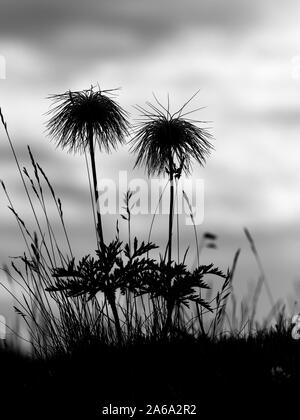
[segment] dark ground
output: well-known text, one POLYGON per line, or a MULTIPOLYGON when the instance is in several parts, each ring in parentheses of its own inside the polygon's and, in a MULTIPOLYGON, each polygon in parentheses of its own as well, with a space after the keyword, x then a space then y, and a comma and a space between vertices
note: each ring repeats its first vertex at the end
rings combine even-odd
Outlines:
MULTIPOLYGON (((209 416, 223 416, 243 419, 246 414, 259 417, 264 413, 269 417, 283 412, 285 416, 293 408, 297 409, 300 398, 300 343, 292 339, 288 333, 259 333, 254 337, 246 339, 227 338, 216 343, 206 339, 183 339, 170 342, 136 344, 122 349, 98 344, 85 348, 81 346, 73 351, 71 355, 57 356, 45 361, 35 360, 7 350, 0 353, 1 390, 1 419, 26 418, 81 419, 130 418, 126 416, 101 414, 103 407, 111 404, 117 406, 136 406, 140 409, 147 409, 146 404, 159 405, 173 405, 178 410, 177 404, 195 404, 197 408, 197 415, 181 414, 181 417, 200 418, 209 416)), ((140 417, 147 418, 148 415, 136 414, 134 418, 140 417)), ((160 417, 170 418, 171 414, 160 417)))

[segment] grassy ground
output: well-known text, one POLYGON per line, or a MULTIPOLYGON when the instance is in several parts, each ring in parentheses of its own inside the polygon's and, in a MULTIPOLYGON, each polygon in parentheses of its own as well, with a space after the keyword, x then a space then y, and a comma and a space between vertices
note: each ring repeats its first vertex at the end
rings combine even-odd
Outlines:
MULTIPOLYGON (((196 404, 199 418, 205 414, 218 415, 231 412, 230 416, 235 418, 238 412, 242 417, 247 412, 259 413, 264 408, 269 414, 290 409, 293 404, 293 396, 297 395, 300 384, 300 343, 292 339, 288 331, 269 330, 247 338, 228 337, 217 341, 207 339, 179 338, 171 341, 152 343, 138 343, 122 348, 97 343, 79 346, 67 355, 57 355, 43 361, 15 354, 8 350, 1 353, 0 358, 2 403, 8 407, 13 417, 26 413, 35 418, 44 418, 43 412, 62 418, 105 418, 101 411, 110 404, 114 406, 137 406, 144 410, 147 404, 157 405, 196 404), (242 404, 242 411, 237 412, 238 404, 242 404)), ((140 412, 134 417, 143 417, 140 412)))

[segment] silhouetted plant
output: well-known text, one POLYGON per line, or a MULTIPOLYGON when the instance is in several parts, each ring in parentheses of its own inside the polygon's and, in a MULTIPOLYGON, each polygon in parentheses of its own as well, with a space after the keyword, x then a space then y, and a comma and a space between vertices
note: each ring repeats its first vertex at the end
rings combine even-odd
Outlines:
POLYGON ((201 296, 200 291, 202 289, 209 289, 209 287, 203 280, 204 275, 215 275, 222 278, 226 278, 222 271, 210 264, 211 265, 202 265, 198 267, 193 271, 189 271, 186 265, 182 263, 175 263, 172 265, 161 259, 160 263, 157 263, 156 277, 152 277, 148 285, 148 291, 153 297, 160 296, 164 299, 167 313, 164 328, 164 334, 168 333, 172 325, 172 317, 175 306, 179 310, 182 305, 189 309, 191 301, 208 311, 213 312, 209 302, 205 301, 201 296))
MULTIPOLYGON (((220 270, 212 265, 203 265, 190 272, 184 263, 171 265, 162 259, 158 262, 150 258, 143 257, 151 250, 157 247, 151 243, 146 244, 142 242, 139 246, 136 237, 131 251, 128 244, 122 249, 122 243, 117 238, 108 245, 103 244, 96 252, 98 258, 94 258, 88 255, 81 259, 76 266, 73 258, 66 267, 53 269, 53 276, 56 280, 54 285, 47 288, 47 291, 56 292, 65 292, 71 297, 87 295, 90 300, 99 292, 103 293, 111 308, 113 315, 119 343, 123 341, 120 321, 116 303, 116 293, 118 289, 123 296, 128 290, 136 297, 148 294, 153 304, 156 298, 163 299, 166 315, 166 320, 159 319, 163 324, 163 337, 171 330, 173 313, 175 306, 179 309, 182 305, 188 308, 191 302, 196 303, 207 310, 213 312, 208 302, 201 298, 199 290, 210 287, 202 280, 205 275, 215 275, 223 278, 227 277, 220 270), (126 258, 126 263, 121 254, 122 250, 126 258)), ((158 327, 154 324, 153 329, 158 327)))
POLYGON ((142 282, 141 277, 145 281, 144 277, 149 276, 154 267, 154 261, 150 259, 140 258, 145 254, 156 247, 153 243, 146 244, 142 242, 139 247, 135 237, 133 250, 131 252, 128 243, 122 250, 122 243, 117 238, 108 245, 102 243, 96 252, 97 256, 96 259, 88 255, 82 258, 76 266, 74 258, 67 264, 67 267, 55 268, 53 271, 53 275, 56 279, 55 285, 47 288, 46 290, 51 292, 58 291, 64 291, 71 297, 87 295, 89 300, 95 297, 98 292, 102 292, 110 305, 113 315, 119 344, 123 341, 122 334, 122 330, 116 303, 116 293, 118 290, 124 295, 127 289, 137 295, 140 291, 139 287, 142 282), (126 264, 120 255, 123 250, 127 260, 126 264))
MULTIPOLYGON (((228 301, 229 296, 232 295, 232 284, 238 260, 240 253, 240 248, 235 253, 232 266, 230 271, 228 271, 227 276, 221 288, 220 292, 217 293, 216 300, 216 315, 213 321, 213 329, 212 336, 215 337, 217 328, 222 332, 225 317, 226 313, 226 308, 228 301)), ((208 232, 204 234, 204 238, 212 240, 215 238, 215 235, 208 232)))
POLYGON ((97 234, 100 245, 103 242, 103 233, 101 215, 99 203, 99 196, 97 184, 97 175, 95 161, 95 143, 98 143, 100 150, 104 149, 106 152, 110 152, 112 148, 115 149, 118 143, 124 143, 128 130, 129 125, 125 111, 110 97, 106 94, 111 94, 113 90, 97 91, 92 86, 90 89, 72 92, 70 91, 60 94, 49 95, 55 106, 48 112, 52 116, 47 125, 50 135, 58 140, 58 145, 71 151, 78 152, 84 152, 88 147, 90 155, 93 180, 95 205, 97 210, 97 234))
POLYGON ((138 106, 136 107, 140 112, 143 120, 136 125, 134 136, 132 140, 132 151, 137 154, 135 166, 145 165, 149 175, 158 174, 156 175, 168 174, 170 185, 170 200, 169 221, 168 244, 168 261, 171 262, 172 256, 172 236, 174 204, 174 178, 180 178, 182 171, 188 174, 191 170, 191 161, 194 159, 203 166, 206 158, 212 148, 210 141, 211 137, 207 130, 197 126, 195 121, 185 117, 194 111, 183 113, 185 108, 195 96, 194 94, 179 110, 171 114, 169 106, 165 107, 155 98, 157 105, 151 103, 147 103, 149 109, 138 106))
POLYGON ((128 225, 128 238, 129 254, 131 250, 131 212, 133 208, 135 205, 135 203, 131 204, 131 200, 135 192, 129 189, 124 195, 124 202, 125 206, 122 208, 126 211, 126 215, 122 214, 121 215, 122 219, 126 220, 128 225))
MULTIPOLYGON (((66 264, 73 256, 65 222, 61 200, 57 196, 44 171, 35 160, 28 146, 28 150, 33 172, 32 176, 25 166, 22 171, 20 163, 8 131, 7 125, 0 108, 0 118, 5 130, 36 224, 35 227, 29 227, 19 214, 2 180, 1 183, 11 211, 16 219, 26 247, 26 254, 18 258, 22 263, 25 270, 18 267, 16 263, 12 262, 13 270, 9 272, 10 280, 14 282, 22 293, 21 299, 1 281, 0 284, 13 296, 16 303, 15 309, 18 315, 22 317, 28 327, 29 339, 34 354, 43 357, 56 353, 69 351, 84 337, 96 337, 104 342, 110 342, 109 332, 103 316, 103 309, 96 298, 87 303, 85 297, 69 299, 66 294, 46 293, 45 289, 53 284, 51 273, 52 269, 60 265, 66 264), (58 215, 68 248, 67 254, 58 240, 57 233, 50 221, 46 199, 48 193, 52 196, 58 215)), ((23 341, 29 341, 22 337, 23 341)))

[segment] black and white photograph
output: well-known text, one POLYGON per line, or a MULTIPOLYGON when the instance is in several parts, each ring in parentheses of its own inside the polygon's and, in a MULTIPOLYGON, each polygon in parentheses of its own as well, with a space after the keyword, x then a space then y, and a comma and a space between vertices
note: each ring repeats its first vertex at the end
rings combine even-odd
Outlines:
POLYGON ((40 419, 179 418, 257 418, 287 417, 297 405, 300 389, 300 3, 296 0, 83 0, 0 0, 0 402, 0 419, 40 419))

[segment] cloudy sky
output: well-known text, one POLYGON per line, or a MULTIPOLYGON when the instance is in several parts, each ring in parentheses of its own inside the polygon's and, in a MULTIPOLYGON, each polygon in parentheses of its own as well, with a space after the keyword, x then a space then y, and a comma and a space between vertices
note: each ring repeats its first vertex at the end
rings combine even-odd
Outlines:
MULTIPOLYGON (((153 99, 153 91, 165 104, 169 93, 171 106, 175 110, 200 88, 191 109, 204 106, 195 115, 196 119, 209 121, 215 148, 204 169, 194 166, 193 179, 202 178, 205 184, 204 223, 198 227, 199 237, 205 230, 218 234, 218 250, 204 249, 202 256, 204 262, 213 261, 224 269, 230 266, 236 248, 242 249, 235 282, 237 296, 244 296, 258 276, 258 270, 243 233, 243 227, 247 226, 255 239, 274 298, 278 299, 293 295, 294 283, 299 280, 300 218, 300 94, 300 31, 299 27, 300 5, 297 0, 278 1, 210 0, 162 0, 98 0, 74 1, 0 0, 0 78, 0 104, 22 164, 28 164, 25 145, 29 144, 62 200, 71 239, 78 253, 89 252, 94 248, 94 238, 84 157, 70 155, 56 148, 45 132, 46 113, 50 104, 47 96, 52 93, 84 89, 98 82, 103 89, 121 87, 117 100, 131 115, 132 121, 137 115, 133 106, 153 99)), ((0 133, 0 178, 4 180, 18 211, 30 223, 30 213, 2 127, 0 133)), ((10 255, 19 255, 25 249, 3 193, 0 202, 0 257, 2 263, 7 263, 10 255)), ((128 170, 128 178, 147 177, 142 170, 133 170, 134 159, 126 147, 113 154, 98 156, 97 164, 100 176, 117 180, 119 170, 128 170)), ((151 222, 148 216, 136 216, 134 234, 146 237, 151 222)), ((165 245, 165 218, 160 218, 152 239, 165 245)), ((193 229, 182 225, 182 249, 190 243, 193 257, 193 229)), ((106 217, 105 222, 105 237, 113 237, 116 217, 106 217)), ((268 312, 268 302, 263 295, 260 310, 268 312)))

